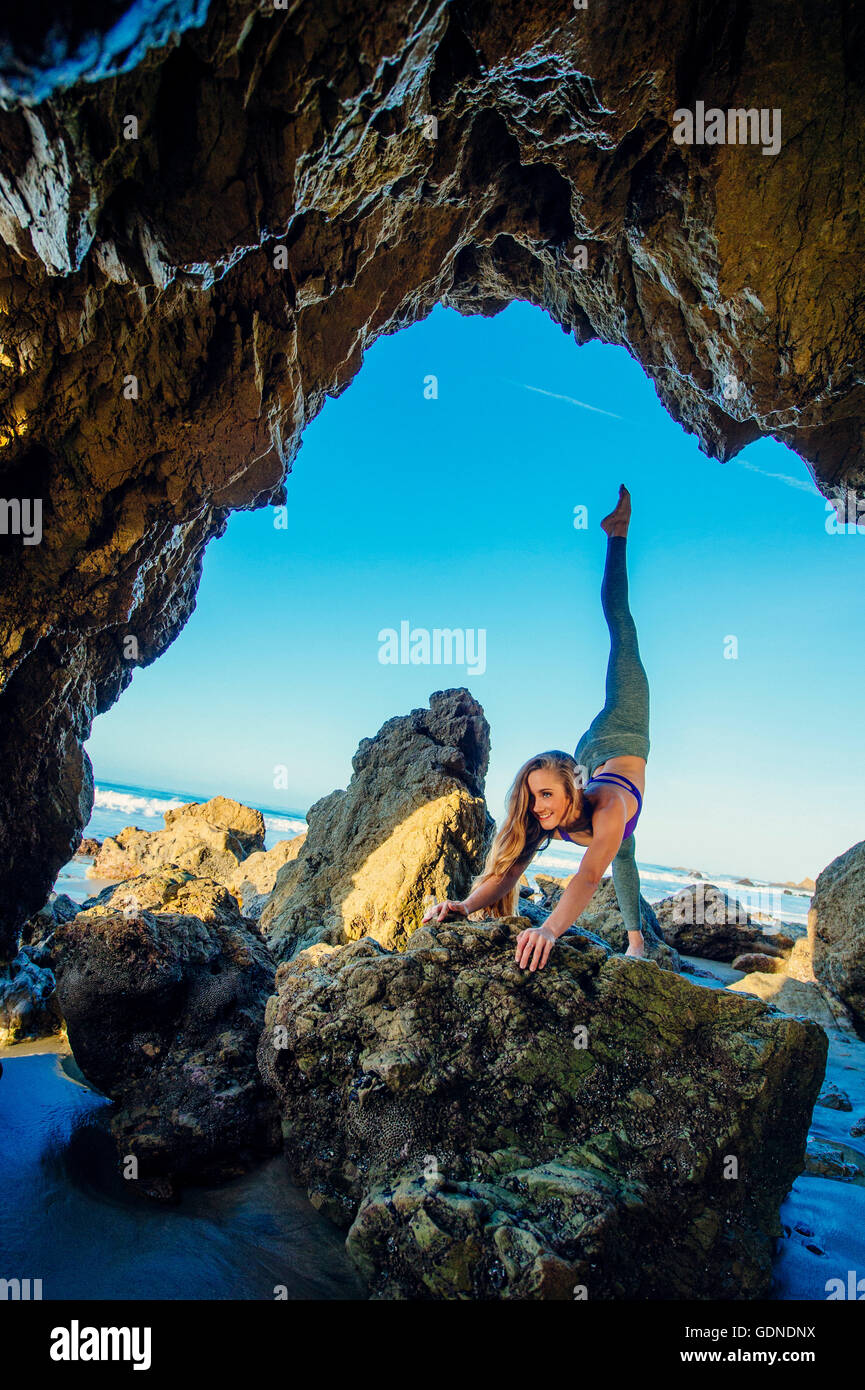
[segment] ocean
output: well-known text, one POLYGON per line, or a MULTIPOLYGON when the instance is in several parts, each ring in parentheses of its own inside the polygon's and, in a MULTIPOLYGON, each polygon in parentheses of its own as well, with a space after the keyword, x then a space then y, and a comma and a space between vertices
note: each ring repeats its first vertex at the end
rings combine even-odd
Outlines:
MULTIPOLYGON (((84 834, 101 840, 132 824, 149 831, 163 829, 163 814, 167 809, 207 798, 176 791, 101 782, 96 787, 93 813, 84 834)), ((806 926, 810 898, 807 893, 786 891, 782 885, 756 879, 749 885, 738 884, 735 873, 697 866, 706 880, 738 900, 752 913, 761 912, 778 920, 806 926)), ((652 904, 697 881, 687 870, 638 860, 643 897, 652 904)), ((534 887, 537 873, 563 877, 575 873, 582 857, 583 848, 556 841, 535 859, 526 876, 534 887)), ((305 811, 257 807, 264 815, 267 849, 280 841, 307 831, 305 811)), ((86 876, 87 863, 74 859, 62 868, 54 887, 79 903, 96 894, 105 884, 86 876)))

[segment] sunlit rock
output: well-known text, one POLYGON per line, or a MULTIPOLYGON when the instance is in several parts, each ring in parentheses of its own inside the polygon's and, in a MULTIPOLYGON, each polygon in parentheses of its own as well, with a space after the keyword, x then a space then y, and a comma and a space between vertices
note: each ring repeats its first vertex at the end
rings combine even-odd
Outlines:
POLYGON ((489 754, 489 728, 481 707, 465 688, 432 693, 429 706, 388 720, 373 739, 364 738, 352 760, 353 774, 348 787, 321 799, 307 812, 308 834, 297 858, 281 869, 261 919, 261 930, 280 960, 320 940, 337 945, 368 934, 389 947, 401 948, 420 923, 429 899, 462 898, 468 894, 473 876, 481 870, 492 826, 482 795, 489 754))

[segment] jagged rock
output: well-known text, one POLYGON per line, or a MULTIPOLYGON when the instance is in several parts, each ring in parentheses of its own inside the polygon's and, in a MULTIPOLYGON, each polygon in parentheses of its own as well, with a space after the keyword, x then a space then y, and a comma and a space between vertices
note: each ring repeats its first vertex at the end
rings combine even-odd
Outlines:
POLYGON ((205 878, 213 878, 225 883, 232 882, 240 865, 253 850, 261 850, 264 842, 264 821, 260 812, 219 796, 206 803, 193 803, 164 812, 165 829, 148 833, 136 827, 126 827, 117 836, 105 838, 93 864, 86 870, 89 877, 110 880, 124 880, 153 869, 172 864, 205 878))
POLYGON ((23 946, 12 963, 0 967, 0 1046, 50 1036, 61 1032, 64 1022, 56 998, 54 975, 49 967, 36 961, 32 947, 23 946))
POLYGON ((513 960, 523 917, 424 928, 411 935, 403 952, 389 952, 369 938, 336 948, 320 942, 279 967, 258 1050, 260 1071, 279 1102, 288 1165, 320 1210, 350 1229, 346 1246, 369 1280, 375 1298, 572 1298, 575 1284, 586 1285, 589 1298, 756 1298, 768 1291, 779 1205, 802 1166, 809 1118, 824 1075, 828 1039, 818 1026, 769 1011, 760 1001, 695 986, 649 961, 628 960, 572 931, 561 938, 543 971, 523 973, 513 960), (724 1175, 732 1153, 749 1181, 729 1182, 724 1175))
POLYGON ((0 766, 0 906, 9 949, 18 925, 40 907, 92 810, 92 774, 83 746, 93 721, 176 636, 193 610, 204 548, 234 510, 285 500, 283 483, 307 423, 350 382, 377 337, 425 317, 437 303, 489 316, 516 299, 541 307, 580 344, 595 339, 625 347, 652 379, 662 404, 713 457, 725 459, 767 434, 802 454, 827 498, 862 487, 863 219, 856 156, 863 128, 863 14, 844 0, 821 4, 819 43, 806 0, 722 7, 675 0, 656 6, 596 7, 586 15, 543 0, 510 7, 506 24, 498 7, 344 5, 338 13, 306 0, 285 9, 224 0, 215 7, 91 7, 7 7, 0 87, 0 398, 4 497, 45 498, 42 544, 5 536, 0 564, 0 766), (678 143, 676 111, 714 93, 725 110, 784 109, 780 148, 767 157, 756 147, 678 143))
POLYGON ((865 1028, 865 841, 856 844, 835 859, 818 875, 808 914, 808 931, 812 949, 814 973, 819 980, 836 994, 850 1009, 860 1028, 865 1028))
POLYGON ((105 891, 97 904, 56 928, 57 992, 74 1058, 87 1078, 118 1103, 110 1121, 119 1160, 137 1159, 137 1177, 150 1195, 169 1194, 176 1184, 233 1177, 261 1155, 278 1149, 278 1130, 272 1105, 256 1071, 255 1053, 274 970, 267 948, 245 924, 230 893, 219 885, 174 879, 169 873, 160 885, 157 876, 105 891), (210 898, 209 921, 184 913, 116 908, 122 900, 170 893, 170 902, 187 905, 210 898))
POLYGON ((90 857, 94 858, 98 855, 102 842, 96 838, 89 837, 83 839, 76 852, 74 858, 79 858, 90 857))
POLYGON ((165 811, 164 818, 166 830, 192 822, 204 821, 210 826, 230 832, 240 844, 246 855, 265 850, 265 824, 263 814, 258 810, 223 796, 217 796, 204 803, 189 803, 165 811))
POLYGON ((306 838, 305 833, 277 843, 270 851, 252 853, 245 859, 232 876, 229 885, 240 903, 245 916, 255 920, 259 919, 273 889, 280 869, 287 863, 295 861, 302 848, 306 838))
POLYGON ((847 1094, 833 1082, 825 1081, 815 1105, 840 1111, 852 1111, 852 1104, 847 1094))
POLYGON ((563 890, 569 880, 567 876, 560 877, 542 873, 536 873, 535 879, 542 897, 542 904, 548 912, 552 910, 560 898, 563 890))
POLYGON ((830 1178, 839 1181, 855 1181, 860 1175, 860 1169, 856 1164, 845 1160, 843 1152, 840 1148, 820 1140, 808 1141, 804 1170, 808 1174, 830 1178))
POLYGON ((784 949, 775 935, 764 933, 743 904, 709 882, 688 886, 655 904, 654 910, 664 939, 681 953, 731 963, 737 956, 756 950, 771 955, 781 955, 784 949))
MULTIPOLYGON (((617 952, 624 952, 628 945, 627 931, 618 903, 612 878, 606 875, 601 882, 575 925, 577 929, 593 932, 617 952)), ((640 917, 647 958, 656 960, 661 968, 678 970, 680 965, 678 953, 665 942, 658 920, 651 905, 640 895, 640 917)), ((569 879, 540 874, 535 878, 544 895, 543 908, 545 917, 555 907, 569 879)))
POLYGON ((214 880, 197 876, 173 863, 146 872, 108 887, 84 903, 82 909, 89 916, 114 916, 119 912, 134 919, 143 911, 177 914, 198 919, 204 923, 229 927, 240 923, 240 908, 237 898, 230 889, 214 880))
POLYGON ((318 940, 338 945, 368 934, 389 947, 401 947, 419 925, 431 894, 436 900, 466 897, 473 876, 481 870, 493 825, 484 805, 483 789, 489 754, 489 728, 480 705, 465 688, 432 693, 429 706, 388 720, 373 739, 363 738, 352 760, 353 775, 346 791, 336 791, 318 801, 307 813, 308 833, 297 859, 279 871, 271 897, 261 916, 261 930, 276 955, 283 960, 318 940))
POLYGON ((688 877, 701 880, 705 880, 708 876, 702 872, 693 869, 687 871, 688 877))
POLYGON ((849 1133, 851 1137, 862 1137, 865 1133, 865 1114, 856 1120, 850 1128, 849 1133))
POLYGON ((753 881, 748 878, 740 878, 734 881, 739 885, 746 886, 754 886, 753 881))
POLYGON ((80 908, 68 895, 52 892, 48 901, 43 908, 25 923, 20 932, 19 947, 25 945, 33 948, 31 954, 40 962, 49 961, 53 942, 53 933, 58 922, 69 920, 76 915, 80 908))
POLYGON ((10 962, 0 965, 0 1045, 52 1036, 62 1032, 64 1023, 57 997, 54 971, 55 955, 55 928, 59 923, 73 919, 80 909, 67 895, 52 892, 49 902, 20 929, 18 955, 10 962))

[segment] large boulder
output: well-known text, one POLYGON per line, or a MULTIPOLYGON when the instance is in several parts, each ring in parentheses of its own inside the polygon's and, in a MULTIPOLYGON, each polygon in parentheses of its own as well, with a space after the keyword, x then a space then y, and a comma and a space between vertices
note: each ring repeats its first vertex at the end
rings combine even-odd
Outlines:
POLYGON ((848 1006, 859 1028, 865 1030, 865 841, 857 843, 835 859, 818 875, 808 914, 808 932, 811 943, 815 976, 848 1006))
MULTIPOLYGON (((625 952, 628 946, 627 930, 619 905, 612 876, 605 876, 576 923, 578 930, 592 932, 605 941, 614 951, 625 952)), ((661 968, 679 970, 679 955, 665 940, 653 908, 641 894, 639 900, 641 929, 647 958, 657 960, 661 968)), ((535 875, 538 886, 544 894, 543 907, 549 912, 553 910, 569 880, 546 875, 535 875)))
POLYGON ((148 833, 136 827, 126 827, 116 836, 106 837, 86 875, 108 880, 122 880, 172 863, 199 876, 227 883, 232 880, 240 865, 250 853, 264 849, 264 822, 261 812, 222 797, 217 797, 206 803, 191 803, 164 813, 165 829, 148 833))
POLYGON ((368 934, 388 947, 401 948, 419 925, 429 898, 465 897, 475 874, 481 870, 493 826, 482 795, 489 754, 489 728, 481 706, 465 688, 432 693, 429 706, 387 721, 374 738, 363 738, 352 760, 353 774, 347 789, 335 791, 317 802, 307 814, 309 830, 299 856, 280 871, 271 898, 261 915, 261 929, 276 955, 283 960, 319 940, 339 945, 368 934))
POLYGON ((279 966, 258 1051, 260 1071, 279 1102, 287 1160, 316 1206, 349 1230, 347 1245, 377 1298, 573 1298, 576 1287, 593 1299, 752 1299, 767 1294, 779 1205, 802 1168, 810 1113, 823 1081, 828 1040, 815 1024, 781 1016, 758 1000, 698 987, 648 961, 627 959, 572 929, 561 938, 544 970, 524 973, 514 962, 514 942, 526 920, 512 917, 499 922, 446 924, 415 931, 402 952, 390 952, 369 937, 336 949, 321 942, 279 966))
POLYGON ((272 1103, 259 1078, 254 1058, 267 998, 273 987, 273 964, 265 946, 240 917, 234 897, 220 885, 188 879, 172 883, 170 874, 166 883, 151 879, 122 885, 54 931, 58 996, 75 1059, 87 1079, 118 1103, 110 1122, 124 1173, 139 1178, 145 1191, 163 1194, 179 1183, 235 1176, 257 1158, 278 1148, 279 1138, 272 1103), (136 901, 167 899, 175 907, 195 907, 202 915, 137 907, 136 901))
POLYGON ((756 951, 779 956, 791 943, 785 935, 780 941, 751 916, 743 903, 725 893, 714 884, 701 882, 684 888, 654 905, 654 912, 664 939, 680 953, 730 963, 741 955, 756 951))
POLYGON ((241 845, 246 855, 265 850, 265 824, 262 812, 226 797, 216 796, 203 803, 192 802, 166 811, 163 816, 166 828, 170 829, 182 823, 203 821, 216 828, 230 832, 241 845))

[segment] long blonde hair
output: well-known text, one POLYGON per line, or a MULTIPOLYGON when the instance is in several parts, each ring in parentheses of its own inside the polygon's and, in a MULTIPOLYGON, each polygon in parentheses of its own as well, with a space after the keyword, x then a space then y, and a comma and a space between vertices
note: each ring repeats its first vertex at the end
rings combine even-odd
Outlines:
MULTIPOLYGON (((494 838, 486 858, 483 870, 472 883, 472 891, 493 876, 506 874, 519 859, 529 860, 550 844, 553 835, 544 831, 531 809, 532 795, 527 778, 531 772, 548 769, 559 778, 567 797, 564 821, 570 828, 579 831, 591 829, 591 806, 583 794, 578 776, 578 765, 571 755, 560 750, 548 750, 529 759, 519 770, 508 793, 506 814, 503 823, 494 838)), ((478 915, 498 917, 514 916, 519 898, 519 882, 491 906, 478 910, 478 915)))

